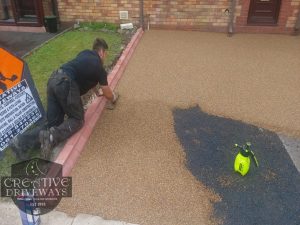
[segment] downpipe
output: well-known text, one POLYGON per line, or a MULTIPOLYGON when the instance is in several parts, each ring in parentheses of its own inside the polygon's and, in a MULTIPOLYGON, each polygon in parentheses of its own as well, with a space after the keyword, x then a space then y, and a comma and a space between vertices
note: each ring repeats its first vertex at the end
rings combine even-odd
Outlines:
POLYGON ((225 13, 228 13, 229 17, 228 26, 228 37, 232 37, 232 36, 234 32, 234 22, 235 14, 236 4, 236 0, 231 0, 229 9, 227 9, 226 8, 225 13))
POLYGON ((294 31, 294 35, 297 35, 299 33, 300 25, 300 12, 299 12, 297 20, 295 24, 294 31))
POLYGON ((139 15, 140 21, 140 26, 144 32, 145 28, 144 23, 144 1, 142 0, 139 1, 140 5, 139 3, 140 7, 140 17, 139 15))

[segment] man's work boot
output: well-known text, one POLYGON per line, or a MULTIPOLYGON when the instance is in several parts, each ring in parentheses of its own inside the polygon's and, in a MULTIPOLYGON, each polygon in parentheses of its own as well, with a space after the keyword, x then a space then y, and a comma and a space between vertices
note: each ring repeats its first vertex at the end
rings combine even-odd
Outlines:
POLYGON ((50 130, 41 130, 39 134, 39 138, 41 145, 41 157, 46 160, 50 160, 51 152, 52 149, 54 145, 53 136, 50 130))
POLYGON ((28 154, 26 153, 26 149, 23 148, 20 144, 19 138, 17 137, 13 138, 9 143, 9 146, 12 150, 16 156, 16 158, 20 161, 24 161, 28 159, 28 154))

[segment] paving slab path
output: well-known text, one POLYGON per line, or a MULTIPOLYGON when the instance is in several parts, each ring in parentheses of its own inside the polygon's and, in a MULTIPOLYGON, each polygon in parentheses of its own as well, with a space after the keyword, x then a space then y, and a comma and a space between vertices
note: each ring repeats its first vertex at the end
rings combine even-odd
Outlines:
MULTIPOLYGON (((40 225, 96 225, 138 225, 136 224, 131 224, 121 221, 105 220, 100 217, 86 214, 79 214, 74 217, 71 217, 66 214, 62 212, 56 211, 55 210, 40 216, 40 225)), ((2 216, 0 221, 0 225, 22 225, 19 209, 11 202, 4 202, 6 203, 1 202, 0 205, 1 214, 2 216)))
POLYGON ((45 42, 53 38, 59 34, 72 27, 72 23, 63 23, 65 24, 61 24, 58 28, 58 32, 56 33, 51 33, 43 32, 39 33, 25 32, 2 31, 0 33, 0 47, 2 47, 12 52, 13 53, 17 56, 22 57, 45 42))
POLYGON ((80 213, 87 213, 100 216, 106 219, 120 220, 143 225, 166 224, 197 225, 218 224, 213 215, 213 203, 222 200, 200 181, 196 179, 186 167, 184 151, 175 133, 172 111, 175 107, 184 108, 199 105, 206 113, 230 118, 300 138, 300 75, 300 36, 239 34, 229 38, 224 34, 196 32, 170 31, 147 31, 138 46, 117 88, 121 95, 117 108, 113 111, 106 111, 98 122, 90 139, 72 173, 73 181, 73 197, 63 199, 58 209, 72 215, 80 213))

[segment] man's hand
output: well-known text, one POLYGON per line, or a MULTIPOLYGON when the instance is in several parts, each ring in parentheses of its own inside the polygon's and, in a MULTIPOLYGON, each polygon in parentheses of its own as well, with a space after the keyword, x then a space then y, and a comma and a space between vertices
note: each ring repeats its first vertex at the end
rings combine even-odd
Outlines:
POLYGON ((117 100, 118 102, 119 94, 117 92, 113 92, 113 100, 108 102, 107 101, 106 108, 106 109, 113 110, 115 107, 117 100))
POLYGON ((106 98, 107 99, 110 101, 113 101, 113 92, 109 86, 101 86, 101 91, 102 89, 103 94, 106 98))
POLYGON ((101 90, 103 91, 103 94, 109 101, 106 106, 107 109, 113 110, 115 107, 115 105, 119 97, 119 94, 115 92, 112 91, 109 86, 101 86, 101 90))

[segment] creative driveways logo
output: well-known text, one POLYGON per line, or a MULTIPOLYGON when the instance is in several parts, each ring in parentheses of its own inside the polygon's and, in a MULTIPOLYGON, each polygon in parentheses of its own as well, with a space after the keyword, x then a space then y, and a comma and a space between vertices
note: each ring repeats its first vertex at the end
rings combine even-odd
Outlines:
POLYGON ((62 165, 49 161, 37 158, 29 160, 12 165, 10 177, 1 177, 1 197, 10 197, 18 207, 21 210, 25 212, 29 208, 39 215, 47 213, 54 209, 59 203, 63 197, 72 197, 72 177, 62 177, 62 165))

